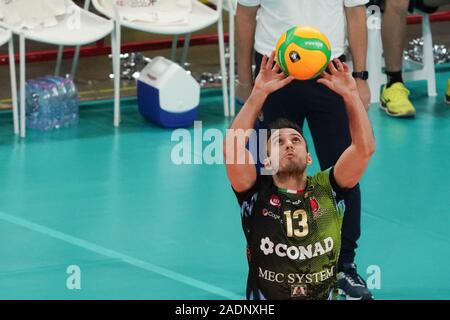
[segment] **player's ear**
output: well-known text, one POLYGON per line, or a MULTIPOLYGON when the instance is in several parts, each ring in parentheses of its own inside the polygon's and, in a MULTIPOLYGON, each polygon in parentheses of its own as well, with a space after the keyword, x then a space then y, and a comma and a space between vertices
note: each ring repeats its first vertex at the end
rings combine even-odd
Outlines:
POLYGON ((263 162, 263 164, 265 168, 265 169, 270 170, 272 169, 271 165, 271 161, 269 157, 266 157, 263 162))
POLYGON ((308 166, 312 164, 312 157, 310 153, 307 153, 307 164, 308 166))

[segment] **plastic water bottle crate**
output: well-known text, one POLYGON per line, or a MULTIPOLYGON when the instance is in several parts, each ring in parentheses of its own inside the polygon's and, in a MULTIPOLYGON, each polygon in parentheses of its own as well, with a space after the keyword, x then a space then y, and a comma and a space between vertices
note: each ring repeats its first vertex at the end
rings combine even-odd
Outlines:
POLYGON ((26 122, 28 128, 43 131, 49 131, 73 125, 78 123, 79 99, 78 92, 72 79, 69 77, 46 76, 30 80, 26 83, 26 122))

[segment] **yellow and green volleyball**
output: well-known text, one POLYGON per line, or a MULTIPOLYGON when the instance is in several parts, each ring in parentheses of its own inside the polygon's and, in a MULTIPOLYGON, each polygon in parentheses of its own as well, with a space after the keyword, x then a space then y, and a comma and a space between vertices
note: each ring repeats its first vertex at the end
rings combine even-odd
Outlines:
POLYGON ((331 55, 331 47, 328 39, 322 32, 314 28, 306 26, 296 26, 291 28, 282 35, 278 41, 276 48, 276 59, 284 72, 288 75, 290 75, 299 80, 305 80, 314 78, 319 76, 327 66, 331 55))

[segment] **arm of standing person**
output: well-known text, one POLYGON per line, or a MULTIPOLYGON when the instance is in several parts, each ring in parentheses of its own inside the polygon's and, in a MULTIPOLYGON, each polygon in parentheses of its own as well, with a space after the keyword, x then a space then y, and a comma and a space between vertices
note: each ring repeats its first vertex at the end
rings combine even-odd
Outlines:
MULTIPOLYGON (((353 71, 357 72, 366 71, 367 39, 366 9, 364 5, 358 5, 360 6, 349 7, 345 7, 345 11, 347 22, 347 29, 350 52, 351 52, 353 63, 353 71)), ((362 79, 357 78, 356 80, 358 91, 364 106, 367 110, 370 104, 370 99, 371 93, 367 81, 362 79)))
POLYGON ((238 65, 238 82, 236 86, 236 97, 243 103, 248 99, 253 87, 253 76, 252 71, 254 43, 256 26, 256 17, 259 6, 244 6, 238 3, 236 14, 236 58, 238 65))

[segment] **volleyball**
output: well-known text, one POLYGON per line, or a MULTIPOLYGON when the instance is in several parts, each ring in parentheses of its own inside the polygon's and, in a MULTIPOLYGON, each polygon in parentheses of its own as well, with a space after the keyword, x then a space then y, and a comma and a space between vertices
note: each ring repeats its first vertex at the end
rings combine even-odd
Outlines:
POLYGON ((278 40, 276 48, 276 59, 284 72, 289 75, 299 80, 308 80, 319 76, 326 68, 330 59, 331 53, 331 47, 328 38, 320 31, 312 27, 304 26, 295 26, 286 31, 278 40))

